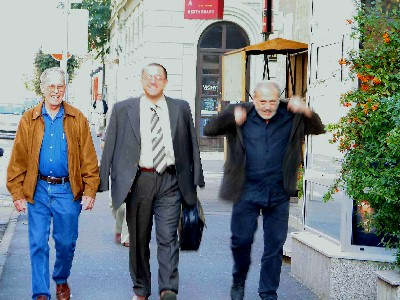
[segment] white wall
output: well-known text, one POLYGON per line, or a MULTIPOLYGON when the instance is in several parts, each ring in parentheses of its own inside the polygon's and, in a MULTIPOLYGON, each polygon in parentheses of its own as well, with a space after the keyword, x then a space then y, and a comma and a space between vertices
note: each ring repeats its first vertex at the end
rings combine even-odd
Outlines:
POLYGON ((78 109, 88 118, 90 117, 89 110, 90 112, 91 98, 90 92, 91 86, 91 80, 89 75, 92 68, 92 62, 89 58, 82 61, 82 62, 74 77, 72 82, 69 86, 69 102, 78 109))
MULTIPOLYGON (((184 20, 184 1, 180 0, 161 1, 157 0, 147 0, 145 1, 127 1, 124 8, 119 9, 118 13, 114 13, 114 21, 112 25, 111 53, 108 60, 112 61, 118 57, 120 64, 113 64, 113 78, 107 78, 109 88, 113 87, 117 91, 110 91, 109 95, 115 98, 114 101, 119 101, 129 96, 141 94, 140 77, 140 72, 143 66, 151 62, 157 62, 163 64, 168 71, 169 82, 165 92, 168 96, 182 98, 188 101, 194 113, 196 90, 196 73, 198 40, 205 29, 210 25, 221 20, 184 20), (123 49, 118 54, 116 50, 119 45, 123 49)), ((261 33, 262 23, 262 0, 226 0, 223 20, 235 23, 242 27, 247 34, 251 45, 263 41, 261 33)), ((261 56, 251 60, 250 91, 254 86, 256 81, 262 78, 263 64, 261 56)))

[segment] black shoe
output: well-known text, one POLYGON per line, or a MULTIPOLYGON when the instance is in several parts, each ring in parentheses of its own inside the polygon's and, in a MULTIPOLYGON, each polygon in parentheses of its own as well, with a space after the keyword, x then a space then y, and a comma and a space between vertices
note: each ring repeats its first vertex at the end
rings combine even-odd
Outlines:
POLYGON ((276 300, 278 299, 276 293, 273 297, 273 295, 260 295, 262 294, 259 295, 261 300, 276 300))
POLYGON ((231 288, 231 300, 243 300, 244 298, 244 284, 240 284, 234 283, 231 288))
POLYGON ((175 292, 167 290, 167 291, 164 292, 164 291, 161 293, 162 297, 161 295, 161 300, 177 300, 177 296, 175 292))

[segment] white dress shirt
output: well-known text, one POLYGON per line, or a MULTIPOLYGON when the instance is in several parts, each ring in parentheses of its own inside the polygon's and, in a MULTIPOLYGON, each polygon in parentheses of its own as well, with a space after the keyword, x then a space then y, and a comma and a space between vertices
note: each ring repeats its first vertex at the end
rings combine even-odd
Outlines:
MULTIPOLYGON (((140 124, 141 146, 141 150, 139 162, 139 166, 145 168, 153 168, 152 136, 151 133, 151 119, 153 115, 153 111, 151 109, 155 105, 143 95, 140 99, 140 124)), ((165 97, 163 95, 162 98, 155 104, 159 107, 156 110, 160 119, 163 136, 163 141, 165 148, 166 157, 165 158, 168 166, 175 164, 175 158, 172 140, 169 113, 168 108, 165 97)))

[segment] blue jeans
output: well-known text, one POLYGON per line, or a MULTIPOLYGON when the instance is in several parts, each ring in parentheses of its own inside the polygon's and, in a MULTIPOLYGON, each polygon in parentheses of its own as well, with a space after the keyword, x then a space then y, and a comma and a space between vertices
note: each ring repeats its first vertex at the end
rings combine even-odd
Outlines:
POLYGON ((34 196, 34 204, 28 203, 29 242, 32 276, 32 298, 35 299, 39 295, 47 295, 50 300, 49 281, 49 247, 48 243, 50 231, 51 220, 53 217, 53 238, 55 242, 56 258, 52 279, 58 284, 66 283, 69 276, 75 249, 76 242, 78 235, 78 220, 81 210, 81 201, 74 201, 70 183, 60 184, 50 184, 42 180, 38 180, 34 196))
POLYGON ((283 245, 287 237, 289 210, 289 199, 282 201, 269 201, 270 204, 262 205, 253 201, 255 195, 251 191, 245 190, 239 202, 233 206, 231 225, 232 236, 231 241, 231 247, 234 261, 233 274, 233 281, 237 284, 244 284, 246 279, 251 261, 251 248, 257 226, 257 221, 261 209, 263 216, 264 244, 264 250, 262 258, 258 291, 262 299, 277 299, 277 290, 279 286, 282 261, 283 245))

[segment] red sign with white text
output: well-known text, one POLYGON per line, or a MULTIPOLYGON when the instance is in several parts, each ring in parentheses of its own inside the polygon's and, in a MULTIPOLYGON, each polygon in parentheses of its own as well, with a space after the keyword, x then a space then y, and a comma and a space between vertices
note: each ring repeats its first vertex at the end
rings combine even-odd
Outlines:
POLYGON ((223 17, 224 4, 224 0, 185 0, 185 6, 184 19, 222 19, 223 17))
POLYGON ((272 16, 273 18, 272 10, 272 0, 264 0, 263 20, 263 22, 262 33, 271 33, 273 32, 272 21, 273 23, 272 16))

